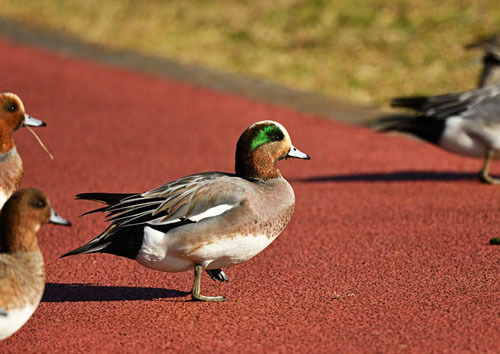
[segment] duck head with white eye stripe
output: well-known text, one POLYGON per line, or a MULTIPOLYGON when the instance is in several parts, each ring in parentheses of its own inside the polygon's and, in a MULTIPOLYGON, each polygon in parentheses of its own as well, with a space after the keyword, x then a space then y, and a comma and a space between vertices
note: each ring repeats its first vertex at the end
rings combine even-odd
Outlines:
POLYGON ((276 163, 283 159, 289 158, 310 159, 309 155, 302 152, 292 145, 291 139, 286 129, 280 123, 272 121, 261 121, 253 124, 245 130, 238 140, 236 151, 236 162, 235 167, 236 175, 243 178, 251 180, 266 180, 282 176, 276 167, 276 163))

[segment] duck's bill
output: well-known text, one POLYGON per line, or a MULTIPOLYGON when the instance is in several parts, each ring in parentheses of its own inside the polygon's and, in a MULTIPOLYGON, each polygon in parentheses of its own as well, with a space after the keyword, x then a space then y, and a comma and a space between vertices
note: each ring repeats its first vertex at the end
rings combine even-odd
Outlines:
POLYGON ((296 158, 310 160, 310 156, 302 152, 292 145, 287 155, 287 158, 296 158))
POLYGON ((38 119, 32 117, 27 114, 25 114, 24 117, 24 124, 25 126, 40 127, 46 126, 46 123, 38 119))
POLYGON ((71 226, 71 223, 67 220, 63 218, 59 215, 52 209, 51 210, 51 215, 49 221, 50 223, 68 226, 71 226))

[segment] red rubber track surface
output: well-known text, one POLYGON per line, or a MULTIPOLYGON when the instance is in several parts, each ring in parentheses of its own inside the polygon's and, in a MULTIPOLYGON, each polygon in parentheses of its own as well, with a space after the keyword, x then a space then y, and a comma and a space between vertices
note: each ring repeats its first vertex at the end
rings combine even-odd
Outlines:
POLYGON ((186 84, 70 58, 0 39, 1 91, 14 91, 23 99, 28 113, 49 123, 37 131, 56 158, 52 162, 25 128, 14 135, 25 164, 24 187, 35 186, 49 194, 55 210, 73 222, 73 228, 45 225, 38 234, 46 264, 47 284, 43 301, 29 322, 16 334, 0 344, 1 353, 50 352, 157 352, 166 350, 204 352, 383 352, 498 352, 500 348, 500 248, 488 245, 489 238, 500 236, 500 187, 479 184, 475 177, 482 161, 451 155, 432 146, 414 140, 387 135, 200 88, 186 84), (204 274, 201 287, 205 295, 226 295, 228 303, 190 302, 191 272, 172 274, 148 270, 133 261, 110 255, 85 255, 59 259, 60 255, 90 240, 106 226, 101 215, 77 216, 97 205, 73 199, 80 192, 141 192, 188 174, 210 170, 233 171, 235 142, 249 124, 266 118, 285 124, 296 147, 312 156, 312 161, 290 160, 279 162, 280 169, 296 191, 296 211, 287 229, 265 251, 245 263, 226 270, 230 283, 215 283, 204 274))

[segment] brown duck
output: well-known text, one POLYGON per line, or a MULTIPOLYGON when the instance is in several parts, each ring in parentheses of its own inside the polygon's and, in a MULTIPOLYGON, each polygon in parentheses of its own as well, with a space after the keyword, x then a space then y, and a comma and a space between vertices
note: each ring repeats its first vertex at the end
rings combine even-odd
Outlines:
POLYGON ((45 273, 43 257, 38 245, 36 233, 43 224, 50 223, 65 225, 71 225, 68 221, 59 216, 52 210, 49 199, 39 190, 30 188, 21 190, 13 194, 5 204, 0 215, 0 340, 7 338, 23 326, 37 308, 42 296, 45 285, 45 273))

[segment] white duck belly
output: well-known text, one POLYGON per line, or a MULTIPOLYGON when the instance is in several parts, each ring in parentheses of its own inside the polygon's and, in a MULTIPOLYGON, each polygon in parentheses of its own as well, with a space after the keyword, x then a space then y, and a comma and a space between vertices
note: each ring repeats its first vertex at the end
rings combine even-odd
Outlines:
POLYGON ((27 304, 25 307, 18 309, 12 309, 8 310, 6 316, 0 315, 0 340, 2 340, 9 337, 24 325, 32 315, 36 309, 38 305, 27 304))
POLYGON ((147 226, 144 231, 144 241, 136 259, 140 264, 153 269, 166 272, 180 272, 194 269, 195 264, 201 264, 204 269, 211 269, 226 268, 248 260, 259 253, 267 247, 278 235, 271 237, 261 234, 235 234, 230 237, 212 238, 198 245, 194 245, 176 242, 175 238, 153 229, 147 226))
POLYGON ((496 125, 490 126, 486 125, 479 127, 470 126, 470 121, 459 116, 447 118, 445 128, 439 142, 439 145, 446 150, 455 153, 475 157, 484 157, 490 148, 491 149, 500 150, 500 125, 496 125))

